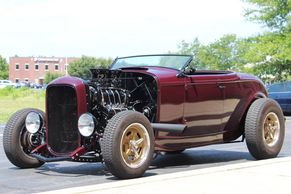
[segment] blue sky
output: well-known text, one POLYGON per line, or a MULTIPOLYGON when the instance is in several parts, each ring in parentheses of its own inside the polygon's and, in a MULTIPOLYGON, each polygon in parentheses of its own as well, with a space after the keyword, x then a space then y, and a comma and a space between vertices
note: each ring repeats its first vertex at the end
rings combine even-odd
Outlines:
POLYGON ((110 57, 144 54, 165 53, 169 51, 175 51, 179 43, 183 40, 190 42, 196 37, 204 43, 208 43, 216 40, 223 35, 232 33, 236 34, 240 37, 245 37, 258 34, 264 30, 259 25, 247 21, 243 16, 243 10, 246 8, 246 4, 239 0, 121 0, 108 0, 104 1, 92 0, 14 0, 6 1, 0 0, 0 22, 1 26, 0 35, 0 55, 7 57, 12 56, 16 54, 20 56, 74 56, 78 57, 82 55, 110 57))

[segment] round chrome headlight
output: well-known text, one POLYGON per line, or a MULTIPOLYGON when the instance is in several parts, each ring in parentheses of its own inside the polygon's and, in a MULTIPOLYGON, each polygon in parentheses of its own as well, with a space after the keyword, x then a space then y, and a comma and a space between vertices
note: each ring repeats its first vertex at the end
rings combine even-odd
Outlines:
POLYGON ((26 117, 25 124, 27 131, 33 134, 37 132, 41 129, 42 125, 42 121, 43 122, 41 117, 38 113, 34 112, 30 112, 26 117))
POLYGON ((89 113, 86 113, 82 114, 79 118, 78 123, 78 127, 79 131, 82 136, 88 137, 93 134, 95 127, 95 120, 94 116, 89 113))

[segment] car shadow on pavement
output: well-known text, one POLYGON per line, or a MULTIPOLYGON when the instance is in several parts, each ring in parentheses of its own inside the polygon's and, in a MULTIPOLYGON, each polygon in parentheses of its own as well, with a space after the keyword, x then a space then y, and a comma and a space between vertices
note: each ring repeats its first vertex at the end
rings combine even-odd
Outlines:
POLYGON ((97 176, 113 176, 106 169, 105 165, 101 163, 90 163, 70 162, 55 162, 51 163, 47 163, 37 169, 37 173, 45 175, 54 176, 64 176, 77 177, 90 175, 97 176))
POLYGON ((194 170, 197 166, 197 168, 202 168, 206 167, 226 164, 228 162, 234 162, 239 160, 243 162, 244 161, 254 160, 254 158, 248 153, 250 152, 233 151, 217 150, 213 149, 209 150, 195 150, 191 149, 193 150, 187 150, 181 153, 173 154, 167 154, 158 156, 152 163, 150 169, 169 168, 188 168, 189 166, 193 166, 194 170))
MULTIPOLYGON (((232 151, 218 150, 213 149, 209 150, 201 150, 191 149, 178 154, 170 154, 160 155, 154 159, 149 168, 146 172, 144 176, 150 176, 155 175, 161 172, 154 172, 156 170, 168 168, 167 172, 162 172, 162 174, 169 172, 176 172, 175 168, 181 170, 198 169, 205 168, 213 166, 230 164, 229 162, 235 163, 235 161, 240 162, 244 162, 254 160, 252 156, 247 152, 232 151)), ((104 164, 100 163, 89 163, 67 162, 56 162, 52 163, 48 163, 36 169, 36 173, 50 176, 78 177, 91 175, 94 176, 105 176, 111 180, 118 180, 109 172, 104 164)))
MULTIPOLYGON (((119 180, 119 179, 115 177, 108 171, 106 166, 104 164, 100 163, 85 163, 67 162, 66 166, 61 163, 48 163, 36 169, 37 173, 44 175, 51 176, 75 177, 88 176, 88 175, 97 176, 105 176, 108 178, 106 179, 115 180, 119 180)), ((144 176, 149 176, 156 175, 156 173, 149 172, 145 172, 144 176)))

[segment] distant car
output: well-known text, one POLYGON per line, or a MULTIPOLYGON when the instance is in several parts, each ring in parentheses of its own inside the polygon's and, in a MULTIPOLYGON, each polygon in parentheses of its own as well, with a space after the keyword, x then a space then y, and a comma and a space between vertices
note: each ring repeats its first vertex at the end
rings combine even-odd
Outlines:
POLYGON ((0 80, 0 88, 4 88, 8 86, 12 86, 13 87, 14 86, 13 82, 12 82, 9 80, 0 80))
POLYGON ((27 82, 23 81, 20 81, 16 83, 15 86, 17 88, 25 87, 29 87, 31 85, 27 82))
POLYGON ((281 107, 285 115, 291 115, 291 81, 286 81, 288 82, 285 82, 273 84, 268 87, 269 97, 277 101, 281 107))
POLYGON ((3 137, 4 150, 11 163, 21 168, 37 168, 46 162, 63 161, 90 162, 104 162, 110 172, 120 178, 133 178, 142 176, 152 161, 154 153, 167 152, 177 153, 189 148, 220 143, 234 143, 240 137, 242 142, 245 138, 250 153, 257 159, 264 159, 276 157, 280 151, 284 140, 285 124, 283 112, 277 102, 271 99, 267 98, 268 94, 261 80, 251 75, 226 71, 197 70, 189 66, 193 58, 187 55, 143 55, 117 58, 108 69, 91 69, 92 79, 86 80, 75 77, 62 77, 50 82, 46 89, 46 113, 36 109, 28 108, 20 110, 12 115, 5 127, 3 137))
POLYGON ((31 82, 30 87, 35 89, 39 89, 43 88, 43 85, 42 85, 38 83, 32 83, 31 82))

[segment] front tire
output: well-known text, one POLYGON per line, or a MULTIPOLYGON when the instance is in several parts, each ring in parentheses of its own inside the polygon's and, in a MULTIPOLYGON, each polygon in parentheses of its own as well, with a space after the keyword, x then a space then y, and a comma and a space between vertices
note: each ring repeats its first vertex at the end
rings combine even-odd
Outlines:
POLYGON ((285 125, 283 112, 277 102, 271 99, 267 98, 263 98, 257 100, 253 102, 249 109, 247 113, 245 124, 245 134, 247 146, 252 156, 257 159, 265 159, 272 158, 276 157, 279 153, 283 144, 285 133, 285 125))
POLYGON ((153 156, 154 146, 154 136, 152 128, 148 119, 142 114, 138 112, 132 111, 124 111, 118 113, 111 118, 106 126, 101 144, 101 148, 105 164, 110 172, 117 177, 123 179, 134 178, 142 176, 149 166, 153 156))
POLYGON ((44 162, 40 161, 32 157, 28 154, 36 147, 29 143, 29 137, 30 133, 26 130, 25 125, 25 120, 28 113, 32 112, 36 112, 40 114, 44 119, 44 115, 43 111, 36 109, 27 108, 18 111, 11 116, 5 127, 3 137, 3 145, 5 153, 10 162, 16 166, 20 168, 36 168, 44 164, 44 162))

